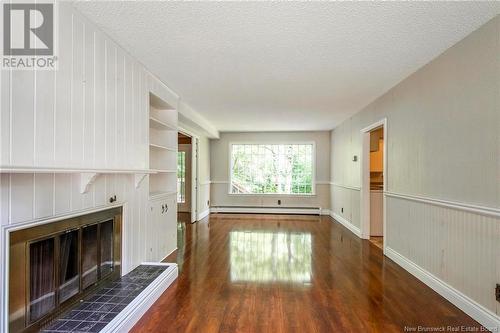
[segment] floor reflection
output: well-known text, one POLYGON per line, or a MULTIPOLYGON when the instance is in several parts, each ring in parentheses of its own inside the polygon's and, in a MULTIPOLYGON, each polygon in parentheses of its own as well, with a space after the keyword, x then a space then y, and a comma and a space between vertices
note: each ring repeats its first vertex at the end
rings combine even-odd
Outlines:
POLYGON ((178 221, 177 226, 177 251, 175 251, 176 260, 175 260, 178 266, 179 273, 183 272, 184 264, 185 252, 185 248, 186 242, 185 244, 186 230, 186 224, 187 223, 178 221))
POLYGON ((311 279, 311 262, 312 242, 310 233, 300 233, 232 231, 230 234, 230 266, 231 281, 236 282, 277 282, 310 283, 311 279))

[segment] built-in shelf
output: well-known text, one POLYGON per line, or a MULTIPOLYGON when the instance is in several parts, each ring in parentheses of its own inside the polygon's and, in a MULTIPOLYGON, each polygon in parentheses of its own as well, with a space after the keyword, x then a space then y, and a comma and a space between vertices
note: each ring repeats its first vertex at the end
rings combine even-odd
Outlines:
POLYGON ((168 151, 177 152, 177 148, 173 148, 160 145, 152 143, 149 144, 149 146, 154 148, 167 150, 168 151))
POLYGON ((149 177, 149 187, 150 199, 152 200, 165 195, 176 193, 177 187, 177 148, 178 144, 177 135, 177 114, 176 110, 171 109, 169 105, 153 94, 150 94, 149 125, 149 167, 151 173, 149 177))
POLYGON ((178 192, 172 191, 154 191, 149 193, 149 198, 152 199, 153 199, 169 195, 173 195, 177 193, 178 192))
POLYGON ((155 129, 162 130, 168 130, 177 131, 177 127, 173 125, 168 124, 156 118, 151 116, 149 119, 149 121, 150 127, 155 129))

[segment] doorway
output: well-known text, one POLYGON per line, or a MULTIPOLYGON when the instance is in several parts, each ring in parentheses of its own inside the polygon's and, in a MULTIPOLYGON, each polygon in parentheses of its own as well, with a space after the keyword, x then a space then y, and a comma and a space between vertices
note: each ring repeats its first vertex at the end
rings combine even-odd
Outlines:
POLYGON ((361 230, 362 238, 367 239, 380 249, 385 250, 385 236, 386 232, 385 219, 386 206, 384 194, 387 188, 387 121, 384 119, 361 130, 363 140, 361 177, 362 181, 361 192, 361 205, 362 217, 361 230))
POLYGON ((187 223, 191 223, 192 192, 191 194, 192 168, 192 137, 180 132, 178 134, 177 170, 177 189, 178 221, 187 223))

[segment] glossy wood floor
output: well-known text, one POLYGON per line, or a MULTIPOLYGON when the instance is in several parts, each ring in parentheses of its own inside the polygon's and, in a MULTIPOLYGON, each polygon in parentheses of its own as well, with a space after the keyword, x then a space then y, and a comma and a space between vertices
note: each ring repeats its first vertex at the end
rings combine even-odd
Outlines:
POLYGON ((380 249, 368 241, 362 241, 329 217, 294 216, 234 215, 217 214, 193 225, 185 223, 179 233, 179 251, 170 260, 179 263, 180 276, 134 327, 133 332, 402 332, 407 327, 467 326, 480 328, 479 324, 383 255, 380 249))

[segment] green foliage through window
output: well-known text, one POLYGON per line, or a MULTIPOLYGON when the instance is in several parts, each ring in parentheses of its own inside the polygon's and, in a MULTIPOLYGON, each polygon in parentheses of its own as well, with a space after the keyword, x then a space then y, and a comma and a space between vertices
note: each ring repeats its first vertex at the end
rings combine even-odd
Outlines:
POLYGON ((183 151, 179 151, 177 154, 177 202, 180 203, 184 203, 185 201, 186 181, 185 177, 186 171, 186 167, 185 163, 186 159, 186 153, 183 151))
POLYGON ((313 194, 313 144, 232 144, 231 149, 231 193, 236 194, 313 194))

